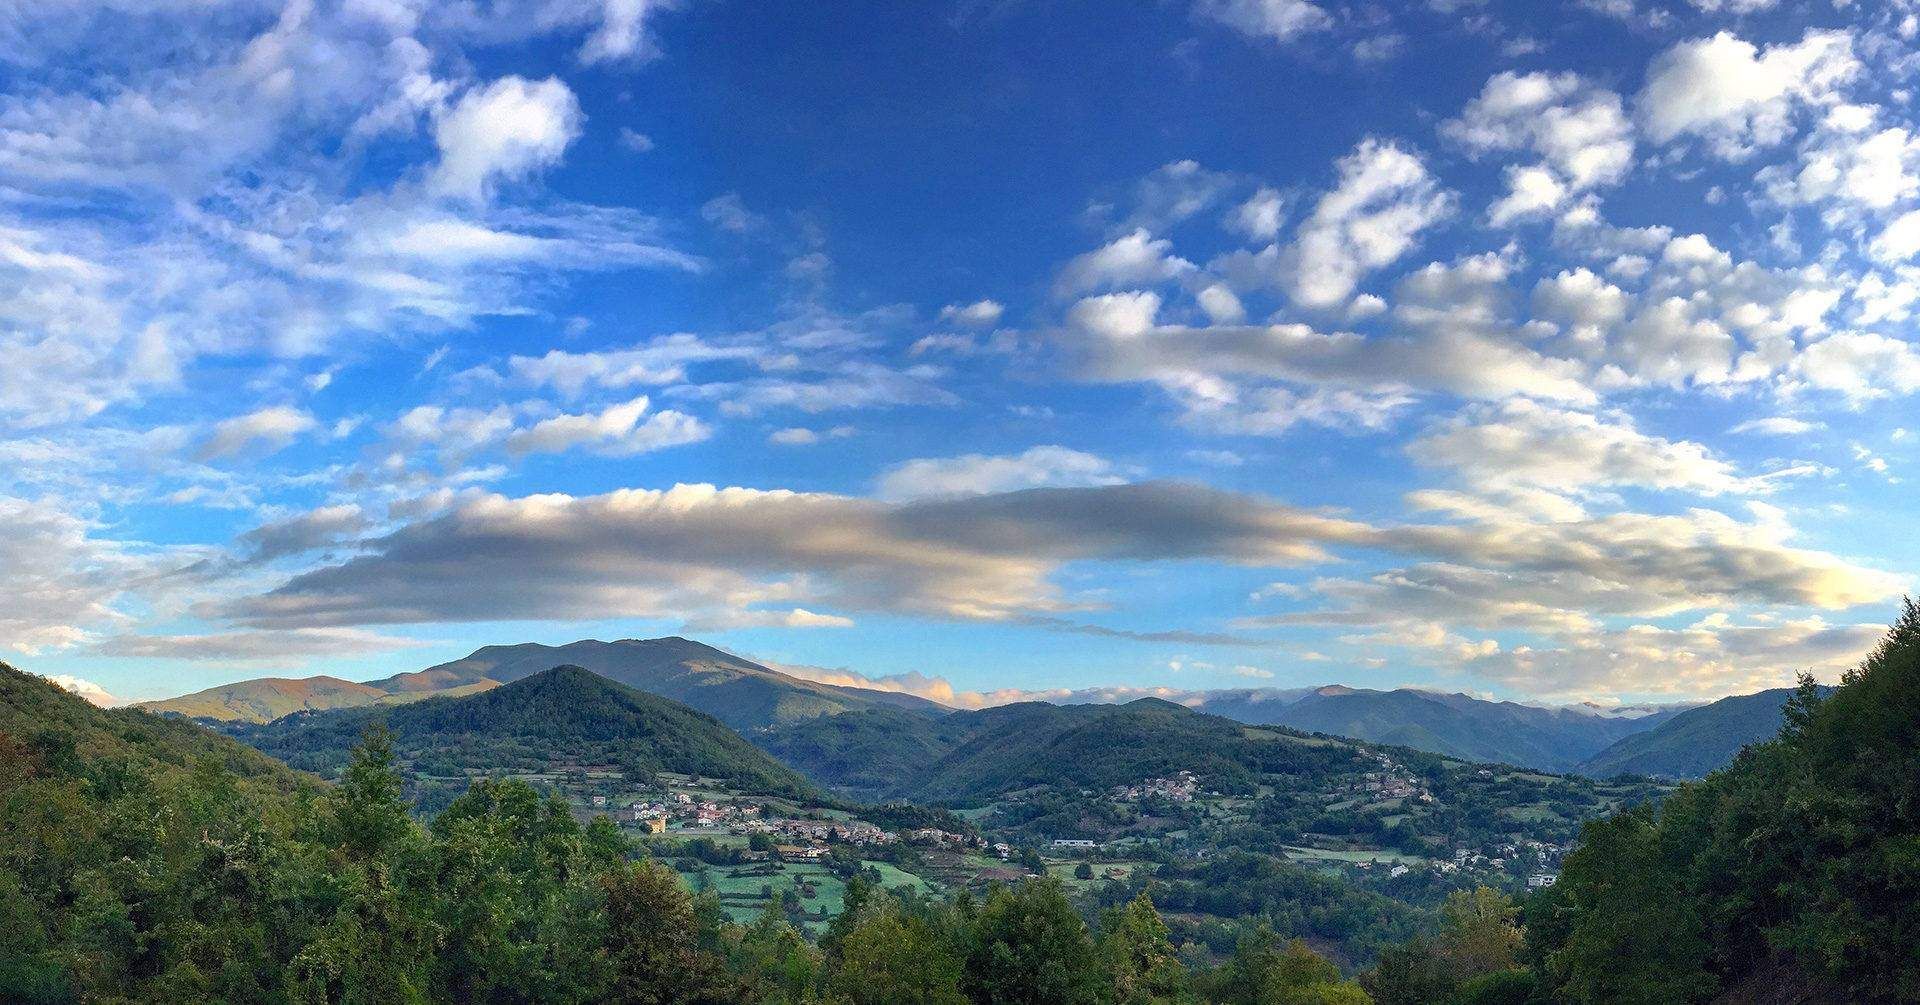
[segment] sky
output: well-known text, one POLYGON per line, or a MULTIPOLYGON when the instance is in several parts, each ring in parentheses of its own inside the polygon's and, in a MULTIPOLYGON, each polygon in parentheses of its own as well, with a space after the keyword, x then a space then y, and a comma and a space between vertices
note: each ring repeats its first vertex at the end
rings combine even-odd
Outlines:
POLYGON ((1920 5, 1910 0, 948 0, 779 4, 723 0, 0 0, 0 657, 110 701, 162 697, 258 675, 372 678, 456 658, 483 644, 682 634, 812 676, 920 692, 963 706, 1062 691, 1414 685, 1532 702, 1696 700, 1840 674, 1870 647, 1920 570, 1907 484, 1919 456, 1920 311, 1920 5))

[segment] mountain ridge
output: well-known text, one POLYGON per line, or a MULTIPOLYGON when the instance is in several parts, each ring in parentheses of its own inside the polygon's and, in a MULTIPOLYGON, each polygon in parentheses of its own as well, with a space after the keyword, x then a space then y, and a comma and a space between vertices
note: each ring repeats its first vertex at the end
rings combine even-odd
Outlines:
POLYGON ((768 756, 718 719, 671 699, 635 689, 577 665, 559 665, 485 691, 454 697, 433 697, 405 704, 303 712, 236 731, 239 739, 294 766, 324 772, 344 763, 347 753, 370 725, 383 724, 393 734, 396 751, 416 768, 431 767, 436 775, 514 767, 607 763, 640 772, 668 771, 723 779, 754 791, 797 794, 812 789, 802 776, 768 756))

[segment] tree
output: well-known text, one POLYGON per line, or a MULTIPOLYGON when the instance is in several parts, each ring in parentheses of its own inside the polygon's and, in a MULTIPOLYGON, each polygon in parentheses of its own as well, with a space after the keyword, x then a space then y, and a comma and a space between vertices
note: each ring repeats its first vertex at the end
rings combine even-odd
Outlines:
POLYGON ((1226 966, 1225 980, 1218 997, 1226 1005, 1370 1005, 1371 1000, 1359 983, 1342 979, 1337 967, 1311 950, 1302 940, 1294 939, 1281 948, 1272 931, 1263 925, 1240 939, 1233 957, 1226 966))
POLYGON ((1091 940, 1083 921, 1068 901, 1057 879, 1039 879, 993 890, 979 910, 965 962, 964 990, 973 1001, 998 1005, 1078 1005, 1098 1001, 1100 983, 1091 940))
POLYGON ((699 927, 691 901, 672 870, 656 863, 644 862, 611 872, 602 879, 605 903, 606 932, 604 950, 611 963, 611 988, 603 1000, 628 1005, 671 1005, 675 1003, 721 1003, 737 1001, 741 992, 728 979, 718 958, 698 947, 699 927))
POLYGON ((1144 889, 1124 907, 1109 908, 1102 916, 1096 950, 1111 993, 1111 1000, 1119 1005, 1145 1005, 1188 1001, 1192 999, 1186 970, 1179 960, 1165 924, 1154 907, 1148 892, 1144 889))
POLYGON ((964 1005, 968 998, 961 991, 962 962, 954 947, 923 918, 903 915, 891 898, 880 898, 882 902, 867 910, 838 943, 838 964, 828 985, 836 997, 854 1005, 964 1005))
POLYGON ((1565 945, 1549 956, 1549 967, 1561 978, 1560 997, 1569 1002, 1655 1005, 1700 1000, 1712 994, 1718 983, 1705 971, 1709 949, 1701 920, 1689 897, 1675 895, 1683 888, 1683 878, 1663 859, 1660 834, 1651 808, 1643 807, 1587 825, 1581 847, 1568 857, 1554 892, 1573 917, 1565 945))
POLYGON ((1434 949, 1455 981, 1463 983, 1483 975, 1512 969, 1518 966, 1518 954, 1523 944, 1523 935, 1514 923, 1519 911, 1504 895, 1482 885, 1472 891, 1453 891, 1441 907, 1442 929, 1434 942, 1434 949))
POLYGON ((1091 864, 1083 861, 1077 864, 1073 870, 1074 878, 1082 880, 1090 880, 1094 878, 1094 873, 1091 864))
POLYGON ((366 729, 359 744, 352 751, 350 762, 329 798, 333 844, 351 858, 364 861, 387 853, 413 826, 401 797, 401 780, 395 764, 391 733, 377 721, 366 729))

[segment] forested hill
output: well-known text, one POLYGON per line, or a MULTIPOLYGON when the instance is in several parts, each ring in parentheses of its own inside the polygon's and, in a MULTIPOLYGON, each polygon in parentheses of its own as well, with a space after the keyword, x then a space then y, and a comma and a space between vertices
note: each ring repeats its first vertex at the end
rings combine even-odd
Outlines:
POLYGON ((399 705, 302 713, 267 724, 242 728, 237 734, 248 743, 293 765, 329 775, 338 772, 370 723, 385 722, 400 760, 415 774, 438 776, 548 770, 571 765, 612 765, 637 774, 665 771, 722 779, 743 790, 767 793, 802 793, 812 788, 802 777, 760 751, 716 719, 677 702, 627 687, 577 666, 559 666, 480 693, 399 705))
MULTIPOLYGON (((1207 778, 1215 787, 1230 790, 1250 788, 1260 776, 1276 768, 1276 762, 1321 755, 1324 749, 1287 742, 1282 730, 1248 726, 1149 697, 1118 706, 1059 706, 1031 703, 973 713, 976 729, 968 740, 920 772, 908 794, 919 800, 961 802, 977 800, 1039 785, 1068 790, 1104 790, 1186 770, 1207 778)), ((1344 750, 1337 755, 1351 760, 1351 751, 1344 750)))
POLYGON ((1731 766, 1679 791, 1655 810, 1647 806, 1588 826, 1581 847, 1566 859, 1560 882, 1526 909, 1530 952, 1552 1001, 1706 1001, 1908 1002, 1920 996, 1920 783, 1920 610, 1910 602, 1884 642, 1827 697, 1808 681, 1785 705, 1778 737, 1748 748, 1731 766))
POLYGON ((1748 695, 1734 696, 1676 714, 1651 730, 1627 736, 1578 766, 1577 771, 1595 777, 1610 777, 1621 773, 1670 778, 1698 778, 1729 764, 1743 747, 1772 738, 1782 726, 1782 709, 1795 693, 1793 688, 1781 688, 1748 695))
MULTIPOLYGON (((230 774, 249 795, 277 803, 315 787, 314 780, 249 747, 195 725, 134 709, 101 709, 39 677, 0 663, 0 771, 22 779, 41 779, 61 785, 82 784, 118 797, 136 797, 146 785, 171 786, 181 784, 195 771, 219 770, 230 774)), ((84 832, 83 821, 75 820, 75 834, 84 832)))

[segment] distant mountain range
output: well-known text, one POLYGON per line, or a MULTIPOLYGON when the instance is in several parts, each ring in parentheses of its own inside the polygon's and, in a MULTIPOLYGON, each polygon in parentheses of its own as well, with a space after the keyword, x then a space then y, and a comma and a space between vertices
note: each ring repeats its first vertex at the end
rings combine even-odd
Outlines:
MULTIPOLYGON (((478 694, 566 664, 703 712, 827 783, 867 794, 902 792, 897 780, 975 740, 1005 709, 960 712, 912 694, 810 681, 682 637, 658 639, 487 646, 460 660, 361 684, 330 677, 249 680, 143 706, 154 711, 231 724, 266 723, 295 712, 397 705, 426 697, 478 694)), ((1772 734, 1785 690, 1733 698, 1707 705, 1600 706, 1591 704, 1546 707, 1410 688, 1385 691, 1331 685, 1317 688, 1155 692, 1178 706, 1251 725, 1272 725, 1417 749, 1457 758, 1604 777, 1620 772, 1694 778, 1728 761, 1743 744, 1772 734)), ((1112 707, 1139 692, 1092 690, 1065 696, 1056 705, 1112 707)))
POLYGON ((295 713, 269 723, 234 727, 236 738, 293 766, 328 774, 342 766, 370 724, 382 721, 392 733, 395 751, 412 772, 445 777, 504 770, 535 771, 605 764, 644 774, 664 771, 722 779, 745 791, 785 794, 807 793, 813 787, 792 769, 774 760, 716 719, 670 699, 639 691, 577 666, 558 666, 482 692, 446 697, 447 691, 419 702, 295 713))
POLYGON ((1228 701, 1203 700, 1189 707, 1255 724, 1269 724, 1408 747, 1465 759, 1533 767, 1556 772, 1567 771, 1626 736, 1650 729, 1681 709, 1675 706, 1635 717, 1612 716, 1592 706, 1543 707, 1414 689, 1383 691, 1331 686, 1314 689, 1292 700, 1248 701, 1243 692, 1229 692, 1228 701))
POLYGON ((359 685, 324 676, 297 681, 270 678, 225 685, 177 698, 143 704, 152 711, 220 721, 264 723, 294 711, 361 706, 490 689, 562 665, 578 666, 619 683, 690 705, 745 733, 802 719, 879 707, 895 707, 928 714, 946 713, 946 707, 913 695, 820 683, 788 675, 690 639, 669 638, 607 642, 585 640, 559 646, 528 644, 483 647, 463 659, 359 685))

